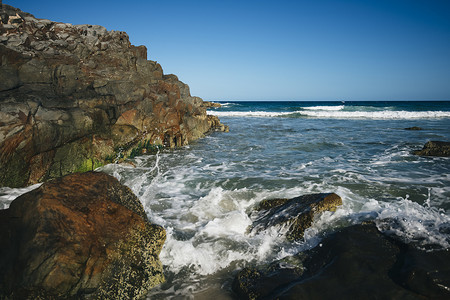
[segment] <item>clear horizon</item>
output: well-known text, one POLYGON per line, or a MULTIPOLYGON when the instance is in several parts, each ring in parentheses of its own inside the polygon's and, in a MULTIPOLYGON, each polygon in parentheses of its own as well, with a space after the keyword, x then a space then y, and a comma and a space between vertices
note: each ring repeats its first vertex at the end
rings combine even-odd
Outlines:
POLYGON ((417 0, 363 0, 283 1, 192 1, 188 2, 175 0, 168 2, 158 1, 78 1, 74 2, 17 0, 2 2, 30 13, 36 17, 74 24, 90 24, 103 26, 110 30, 126 31, 133 45, 145 45, 148 50, 148 59, 158 61, 162 66, 165 74, 173 73, 190 87, 192 95, 215 101, 244 101, 273 100, 298 101, 450 101, 450 1, 442 0, 421 1, 417 0))

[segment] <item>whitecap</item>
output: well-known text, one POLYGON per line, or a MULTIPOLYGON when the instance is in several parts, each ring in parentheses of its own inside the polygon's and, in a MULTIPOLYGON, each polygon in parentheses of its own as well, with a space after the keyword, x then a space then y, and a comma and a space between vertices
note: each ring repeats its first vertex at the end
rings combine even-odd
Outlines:
POLYGON ((302 109, 307 110, 313 110, 330 111, 339 111, 344 109, 344 105, 341 105, 337 106, 318 106, 302 107, 302 109))
POLYGON ((446 118, 450 118, 450 112, 446 111, 397 111, 385 110, 383 111, 371 111, 373 112, 365 111, 303 111, 299 113, 303 116, 321 118, 351 119, 425 119, 446 118))

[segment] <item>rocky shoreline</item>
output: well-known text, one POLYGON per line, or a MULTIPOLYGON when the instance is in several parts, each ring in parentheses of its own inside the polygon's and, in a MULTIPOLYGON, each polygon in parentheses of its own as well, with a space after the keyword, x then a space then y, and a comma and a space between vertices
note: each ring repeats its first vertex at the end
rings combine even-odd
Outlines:
POLYGON ((216 116, 206 115, 206 109, 218 105, 190 95, 189 87, 172 74, 165 75, 159 63, 147 59, 146 46, 132 46, 126 32, 110 31, 99 25, 75 25, 36 18, 32 15, 0 2, 0 55, 2 62, 0 77, 0 186, 21 187, 45 181, 42 186, 15 199, 8 209, 0 210, 0 244, 0 298, 15 299, 48 298, 105 299, 126 299, 143 298, 150 288, 164 281, 162 266, 158 257, 165 240, 165 230, 158 225, 150 224, 139 200, 131 191, 109 175, 91 171, 104 164, 123 161, 134 156, 186 145, 212 131, 229 131, 216 116))
MULTIPOLYGON (((186 145, 214 130, 229 131, 218 118, 206 115, 206 109, 220 105, 190 96, 189 87, 173 75, 165 75, 159 63, 147 59, 147 48, 130 45, 127 33, 107 30, 98 25, 75 25, 40 19, 0 2, 0 52, 2 59, 0 81, 0 186, 19 187, 45 181, 42 186, 17 198, 8 209, 0 210, 0 298, 11 299, 127 299, 144 298, 150 289, 165 281, 162 265, 158 257, 167 235, 162 227, 149 222, 141 203, 131 190, 109 175, 91 171, 104 164, 121 161, 142 154, 186 145)), ((381 233, 375 224, 369 220, 363 224, 349 226, 327 235, 317 247, 264 265, 249 265, 236 272, 233 284, 234 296, 243 299, 296 299, 300 295, 306 299, 371 298, 445 299, 450 297, 449 251, 438 249, 421 250, 394 237, 381 233)), ((304 232, 322 211, 335 211, 342 202, 341 197, 333 193, 303 195, 290 199, 270 199, 261 201, 252 213, 253 224, 248 228, 248 232, 259 232, 271 227, 283 229, 284 239, 293 243, 303 239, 304 232)), ((417 155, 448 156, 448 143, 430 141, 417 155)))
POLYGON ((189 87, 172 74, 165 75, 159 63, 147 59, 147 50, 145 46, 132 46, 126 32, 110 31, 99 25, 74 25, 37 18, 16 8, 3 4, 1 8, 0 47, 2 62, 0 77, 0 186, 20 187, 77 172, 89 171, 107 163, 125 159, 129 155, 164 147, 172 148, 186 145, 213 130, 227 131, 228 127, 220 123, 219 118, 205 114, 209 104, 190 95, 189 87))

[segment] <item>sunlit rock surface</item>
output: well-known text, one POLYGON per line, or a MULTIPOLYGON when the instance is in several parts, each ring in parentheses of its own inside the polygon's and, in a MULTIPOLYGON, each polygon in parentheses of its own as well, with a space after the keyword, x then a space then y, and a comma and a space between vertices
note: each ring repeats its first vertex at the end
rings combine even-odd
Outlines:
POLYGON ((147 47, 131 45, 127 33, 119 31, 107 31, 104 27, 96 25, 75 25, 36 18, 13 7, 3 4, 0 9, 0 55, 1 59, 0 80, 0 186, 20 187, 75 172, 89 171, 104 164, 127 156, 139 142, 170 147, 183 146, 212 130, 227 131, 228 127, 222 124, 216 116, 208 116, 202 99, 190 95, 189 87, 173 75, 164 75, 162 68, 156 61, 147 60, 147 47))
POLYGON ((164 281, 162 266, 158 256, 165 240, 166 234, 164 229, 157 225, 150 224, 138 199, 129 188, 122 185, 113 177, 102 173, 89 172, 74 174, 48 181, 38 188, 19 197, 12 202, 9 209, 0 210, 0 299, 52 299, 56 298, 91 299, 133 299, 143 297, 149 289, 164 281))

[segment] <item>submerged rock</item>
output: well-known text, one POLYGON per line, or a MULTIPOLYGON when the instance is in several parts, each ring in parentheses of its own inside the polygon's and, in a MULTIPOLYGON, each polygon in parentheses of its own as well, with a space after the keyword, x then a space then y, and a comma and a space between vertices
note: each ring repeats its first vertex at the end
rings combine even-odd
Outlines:
POLYGON ((424 130, 420 127, 414 126, 412 127, 404 128, 404 130, 411 130, 413 131, 424 130))
POLYGON ((311 226, 315 215, 326 210, 331 211, 335 211, 338 206, 342 204, 342 200, 336 193, 320 193, 300 196, 290 199, 271 199, 261 201, 257 209, 259 211, 255 221, 254 221, 252 230, 256 231, 260 231, 273 226, 278 226, 280 227, 287 226, 288 230, 286 235, 287 239, 292 241, 302 239, 305 230, 311 226))
POLYGON ((233 283, 233 289, 240 299, 399 299, 450 299, 450 252, 446 250, 426 252, 387 237, 380 233, 374 224, 349 226, 325 238, 319 245, 312 249, 262 267, 247 267, 237 274, 233 283))
POLYGON ((436 141, 428 141, 424 146, 422 150, 419 150, 413 151, 413 154, 423 156, 439 156, 446 157, 450 156, 450 142, 436 141))
POLYGON ((150 224, 139 200, 130 189, 122 185, 114 178, 103 173, 89 172, 70 175, 47 182, 37 189, 22 195, 12 202, 10 208, 0 211, 0 245, 0 298, 14 299, 57 298, 129 299, 143 297, 150 288, 164 281, 162 266, 158 256, 165 240, 165 230, 159 226, 150 224))
POLYGON ((1 22, 0 27, 0 54, 2 61, 0 72, 0 186, 18 187, 45 181, 71 173, 88 171, 119 158, 127 157, 140 142, 173 148, 185 145, 213 130, 227 131, 228 127, 220 123, 217 117, 207 115, 202 99, 190 95, 189 87, 172 74, 165 75, 161 66, 155 61, 147 60, 147 50, 145 46, 132 46, 125 31, 107 31, 104 27, 96 25, 75 25, 34 18, 32 15, 0 2, 1 22))

